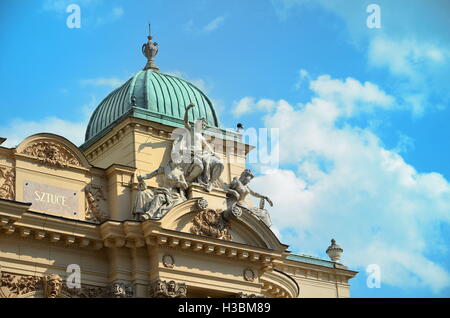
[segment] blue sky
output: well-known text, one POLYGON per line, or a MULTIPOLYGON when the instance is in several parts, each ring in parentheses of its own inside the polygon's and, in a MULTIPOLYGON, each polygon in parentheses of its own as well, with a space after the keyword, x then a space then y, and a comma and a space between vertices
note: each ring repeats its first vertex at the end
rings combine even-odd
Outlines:
POLYGON ((361 273, 352 281, 352 297, 450 297, 450 257, 447 239, 450 234, 450 125, 446 124, 450 116, 450 37, 449 2, 444 0, 348 1, 303 0, 243 1, 170 1, 60 0, 50 1, 13 0, 0 2, 0 85, 1 99, 0 136, 9 138, 5 145, 12 147, 30 134, 46 131, 64 135, 78 145, 82 143, 87 120, 95 107, 109 92, 129 78, 146 64, 139 49, 146 39, 148 21, 152 23, 153 35, 161 47, 156 61, 162 72, 175 74, 196 84, 214 101, 223 127, 233 127, 240 121, 247 127, 280 128, 280 167, 262 171, 258 165, 251 166, 259 175, 253 182, 255 190, 269 194, 275 205, 271 211, 275 230, 292 251, 327 258, 324 252, 333 236, 344 249, 342 262, 361 273), (366 286, 366 267, 377 263, 381 269, 381 289, 371 289, 366 286), (73 2, 81 7, 81 29, 68 29, 66 7, 73 2), (366 7, 372 3, 378 4, 381 10, 381 29, 368 29, 366 7))

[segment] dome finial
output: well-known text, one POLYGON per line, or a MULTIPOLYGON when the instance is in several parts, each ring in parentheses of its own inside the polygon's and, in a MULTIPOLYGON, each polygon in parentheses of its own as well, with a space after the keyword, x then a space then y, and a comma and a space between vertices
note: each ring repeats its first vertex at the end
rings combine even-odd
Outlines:
POLYGON ((154 62, 154 59, 158 52, 158 43, 152 41, 151 30, 151 25, 149 22, 149 29, 148 42, 142 45, 142 52, 147 59, 147 63, 144 68, 144 70, 150 69, 154 71, 159 72, 159 69, 154 62))

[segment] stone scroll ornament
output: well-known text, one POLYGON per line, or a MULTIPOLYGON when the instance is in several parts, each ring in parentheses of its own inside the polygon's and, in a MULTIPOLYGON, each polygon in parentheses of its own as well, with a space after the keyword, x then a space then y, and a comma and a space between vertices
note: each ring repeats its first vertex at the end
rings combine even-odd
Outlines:
POLYGON ((228 209, 226 214, 231 215, 238 216, 241 210, 246 211, 250 213, 270 227, 272 223, 268 212, 265 208, 265 201, 267 201, 271 207, 273 205, 272 201, 266 196, 260 194, 252 190, 248 185, 254 176, 249 169, 245 169, 241 174, 239 178, 234 178, 231 183, 228 187, 227 191, 228 197, 227 201, 228 209), (251 195, 255 197, 260 199, 260 204, 259 208, 249 207, 246 202, 247 195, 251 195))
POLYGON ((68 149, 62 145, 51 141, 39 141, 33 143, 25 148, 21 153, 34 157, 42 163, 44 164, 48 164, 60 167, 66 167, 70 165, 78 166, 82 166, 78 158, 68 149))
POLYGON ((0 183, 3 179, 3 181, 0 185, 0 198, 10 200, 15 200, 15 170, 11 168, 4 168, 0 167, 0 183))

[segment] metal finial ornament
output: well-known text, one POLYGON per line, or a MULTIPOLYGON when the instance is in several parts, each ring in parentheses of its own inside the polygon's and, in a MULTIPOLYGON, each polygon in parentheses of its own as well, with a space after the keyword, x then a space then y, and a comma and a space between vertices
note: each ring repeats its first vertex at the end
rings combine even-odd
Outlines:
POLYGON ((159 69, 154 62, 154 59, 158 52, 158 43, 152 41, 151 30, 151 26, 149 23, 149 29, 148 42, 142 45, 142 51, 143 55, 147 58, 147 63, 144 68, 144 70, 150 69, 154 71, 159 72, 159 69))

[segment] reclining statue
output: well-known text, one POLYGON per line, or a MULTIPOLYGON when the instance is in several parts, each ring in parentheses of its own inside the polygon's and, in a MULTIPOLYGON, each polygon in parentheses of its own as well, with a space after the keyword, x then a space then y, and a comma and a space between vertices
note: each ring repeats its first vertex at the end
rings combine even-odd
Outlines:
POLYGON ((162 217, 174 206, 186 200, 185 191, 188 186, 181 166, 171 161, 169 163, 144 176, 138 176, 138 192, 134 212, 135 218, 139 220, 158 219, 162 217), (149 179, 162 173, 164 181, 162 187, 152 190, 148 189, 144 179, 149 179))
POLYGON ((241 174, 239 178, 234 177, 232 181, 227 190, 229 198, 229 210, 236 206, 244 210, 249 212, 263 222, 269 227, 272 225, 271 220, 268 211, 264 209, 264 204, 266 200, 270 206, 274 206, 272 202, 269 198, 258 193, 254 191, 248 186, 249 182, 255 177, 249 169, 245 169, 241 174), (249 207, 245 200, 248 194, 260 199, 260 204, 259 208, 249 207))

